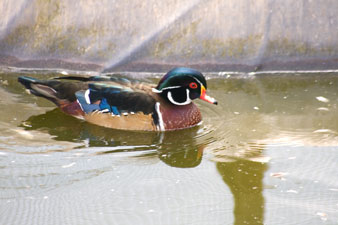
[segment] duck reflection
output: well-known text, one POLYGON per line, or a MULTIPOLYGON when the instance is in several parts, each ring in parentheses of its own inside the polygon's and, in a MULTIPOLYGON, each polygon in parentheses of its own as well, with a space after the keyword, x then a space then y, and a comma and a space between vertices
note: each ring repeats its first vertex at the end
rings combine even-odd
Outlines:
POLYGON ((31 116, 21 125, 27 130, 38 130, 49 133, 55 140, 85 143, 85 147, 111 147, 120 146, 127 147, 111 150, 106 150, 96 154, 110 154, 124 151, 133 152, 140 151, 143 157, 152 157, 156 156, 167 165, 174 167, 186 168, 198 166, 201 163, 204 146, 195 144, 195 138, 199 128, 197 127, 190 129, 162 133, 160 132, 136 132, 110 129, 93 125, 64 114, 58 109, 54 109, 43 114, 31 116))

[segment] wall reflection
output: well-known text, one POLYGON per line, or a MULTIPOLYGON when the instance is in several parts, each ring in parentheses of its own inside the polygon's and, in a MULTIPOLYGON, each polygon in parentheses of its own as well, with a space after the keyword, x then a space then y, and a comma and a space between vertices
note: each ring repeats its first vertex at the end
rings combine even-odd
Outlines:
POLYGON ((234 225, 253 224, 257 225, 264 224, 264 206, 263 185, 263 181, 264 173, 267 168, 267 164, 263 163, 244 160, 238 160, 231 162, 217 162, 217 169, 226 185, 229 187, 233 195, 234 201, 234 219, 235 217, 234 225))

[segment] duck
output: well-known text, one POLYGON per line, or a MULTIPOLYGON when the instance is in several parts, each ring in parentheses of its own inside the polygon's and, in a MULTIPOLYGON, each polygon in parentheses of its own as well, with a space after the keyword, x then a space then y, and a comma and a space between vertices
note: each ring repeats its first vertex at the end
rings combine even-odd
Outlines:
POLYGON ((93 124, 114 129, 141 131, 164 131, 177 130, 189 128, 199 125, 202 120, 200 109, 192 102, 196 99, 200 99, 212 104, 217 105, 217 101, 213 98, 206 94, 207 84, 206 80, 202 73, 195 69, 183 67, 178 67, 172 69, 164 75, 157 85, 123 77, 110 75, 88 76, 70 76, 57 77, 46 80, 42 80, 27 76, 22 76, 18 77, 18 81, 32 94, 49 100, 57 105, 62 112, 93 124))

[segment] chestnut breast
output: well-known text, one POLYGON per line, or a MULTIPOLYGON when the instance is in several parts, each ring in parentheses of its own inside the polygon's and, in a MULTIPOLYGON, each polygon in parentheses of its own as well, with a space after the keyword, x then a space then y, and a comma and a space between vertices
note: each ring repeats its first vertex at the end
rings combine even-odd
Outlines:
POLYGON ((200 111, 194 103, 189 103, 191 104, 180 106, 175 106, 167 104, 161 105, 160 108, 165 129, 165 130, 169 130, 180 129, 196 126, 197 124, 201 122, 202 118, 200 111))

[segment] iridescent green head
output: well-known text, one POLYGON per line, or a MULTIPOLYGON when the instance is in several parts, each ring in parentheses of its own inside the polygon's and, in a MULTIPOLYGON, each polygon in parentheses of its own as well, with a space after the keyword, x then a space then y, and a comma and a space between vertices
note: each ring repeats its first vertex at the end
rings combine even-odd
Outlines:
POLYGON ((161 79, 156 89, 160 91, 163 89, 178 86, 182 86, 189 85, 190 80, 191 81, 196 81, 203 85, 206 89, 207 87, 206 81, 202 73, 196 70, 189 68, 182 67, 178 67, 171 70, 161 79))
POLYGON ((185 105, 190 104, 193 99, 199 98, 213 104, 217 104, 216 100, 206 95, 206 91, 207 85, 206 80, 201 72, 190 68, 179 67, 171 70, 162 78, 157 86, 153 91, 160 94, 164 98, 173 104, 178 105, 185 105))

